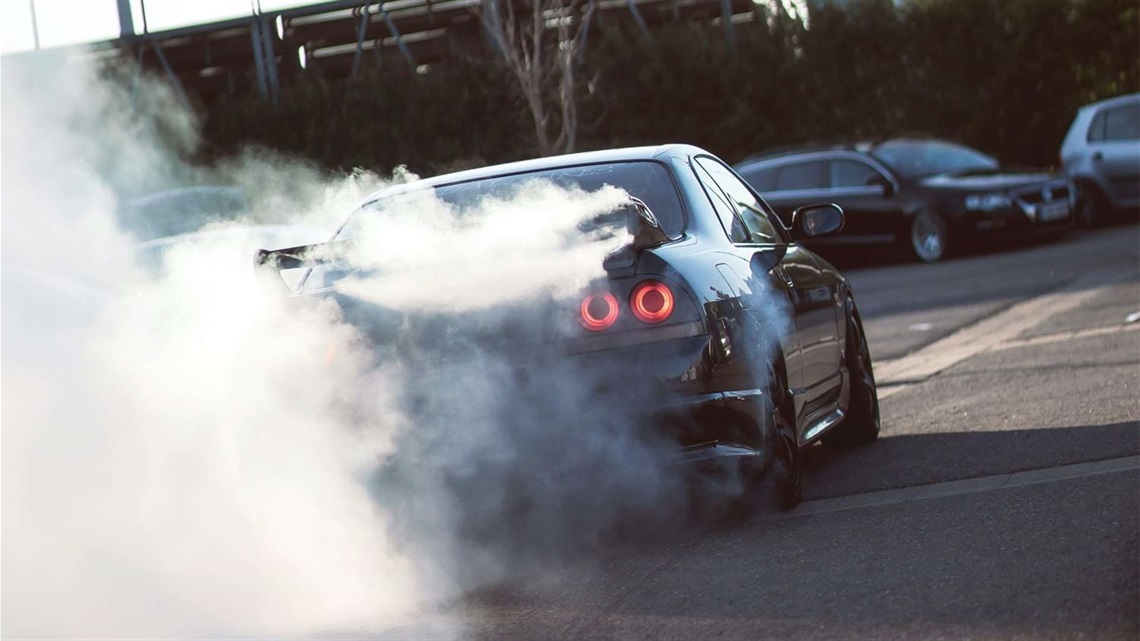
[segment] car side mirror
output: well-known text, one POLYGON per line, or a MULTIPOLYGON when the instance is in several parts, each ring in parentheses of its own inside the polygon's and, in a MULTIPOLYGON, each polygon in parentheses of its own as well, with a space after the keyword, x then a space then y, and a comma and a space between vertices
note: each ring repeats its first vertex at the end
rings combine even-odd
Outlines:
POLYGON ((834 203, 821 203, 800 207, 793 212, 792 219, 792 232, 794 238, 809 238, 821 236, 837 232, 844 226, 844 215, 842 209, 834 203))

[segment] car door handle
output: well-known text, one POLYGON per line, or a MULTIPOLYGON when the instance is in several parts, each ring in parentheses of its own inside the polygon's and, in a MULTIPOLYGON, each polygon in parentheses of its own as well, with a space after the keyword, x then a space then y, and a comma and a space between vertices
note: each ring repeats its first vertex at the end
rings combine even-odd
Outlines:
POLYGON ((1102 161, 1103 159, 1103 155, 1101 152, 1097 151, 1092 154, 1091 159, 1096 162, 1102 161))

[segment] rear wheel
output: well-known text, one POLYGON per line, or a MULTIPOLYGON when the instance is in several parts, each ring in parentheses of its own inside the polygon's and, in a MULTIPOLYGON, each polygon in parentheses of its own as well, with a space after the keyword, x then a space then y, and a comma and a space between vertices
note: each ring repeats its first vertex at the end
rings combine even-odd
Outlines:
POLYGON ((802 473, 799 453, 794 430, 794 405, 783 374, 770 367, 768 373, 768 393, 764 399, 764 414, 759 418, 766 424, 758 426, 762 431, 761 444, 764 455, 755 457, 741 457, 740 462, 740 472, 744 483, 743 492, 734 503, 733 510, 739 516, 746 516, 756 512, 773 509, 790 510, 802 501, 802 473))
POLYGON ((802 501, 802 469, 798 445, 796 440, 794 403, 785 379, 779 368, 771 368, 769 372, 769 383, 768 408, 771 430, 769 434, 770 449, 773 455, 773 463, 769 472, 775 494, 776 502, 780 509, 788 510, 793 508, 802 501))
POLYGON ((950 232, 949 227, 944 219, 937 214, 926 211, 917 213, 911 223, 910 234, 911 248, 915 256, 923 262, 936 262, 945 258, 949 255, 950 232))
POLYGON ((824 438, 825 445, 842 447, 871 442, 879 437, 881 423, 876 384, 868 346, 858 313, 853 300, 848 297, 846 307, 847 325, 845 359, 850 379, 850 399, 846 416, 841 424, 824 438))
POLYGON ((799 459, 798 448, 787 436, 781 436, 779 446, 777 462, 772 472, 777 480, 777 501, 781 510, 788 510, 795 508, 802 500, 802 466, 799 459))

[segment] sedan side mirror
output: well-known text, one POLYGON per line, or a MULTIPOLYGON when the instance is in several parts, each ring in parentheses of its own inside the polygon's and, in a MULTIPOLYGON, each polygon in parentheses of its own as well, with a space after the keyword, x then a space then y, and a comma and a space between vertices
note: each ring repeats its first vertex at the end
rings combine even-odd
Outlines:
POLYGON ((800 207, 793 212, 792 219, 792 230, 794 238, 811 238, 834 233, 842 229, 844 222, 844 215, 842 209, 834 203, 821 203, 800 207))

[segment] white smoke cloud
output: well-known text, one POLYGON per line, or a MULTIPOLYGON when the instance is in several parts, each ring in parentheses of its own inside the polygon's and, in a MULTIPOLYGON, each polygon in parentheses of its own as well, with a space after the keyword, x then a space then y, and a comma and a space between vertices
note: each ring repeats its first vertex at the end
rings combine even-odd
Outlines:
POLYGON ((571 295, 605 274, 602 266, 606 253, 616 248, 613 241, 582 242, 579 226, 586 220, 613 211, 629 201, 627 193, 611 185, 591 193, 560 187, 549 181, 528 181, 518 185, 503 198, 485 197, 473 206, 461 209, 437 199, 430 191, 417 191, 386 199, 359 215, 363 219, 350 261, 368 268, 367 276, 348 277, 338 286, 346 293, 400 310, 429 309, 460 311, 491 307, 508 301, 527 300, 540 294, 571 295))
MULTIPOLYGON (((248 239, 260 232, 252 223, 286 223, 313 242, 326 239, 349 204, 380 183, 373 174, 327 178, 304 164, 255 151, 211 169, 192 168, 178 159, 195 145, 194 123, 163 90, 147 83, 137 91, 97 78, 89 69, 45 59, 32 68, 4 66, 0 259, 2 330, 2 635, 12 637, 125 637, 277 636, 365 630, 407 635, 462 636, 462 622, 437 616, 432 608, 465 590, 598 543, 631 513, 665 518, 683 495, 634 426, 634 416, 594 398, 602 377, 568 362, 544 360, 533 342, 522 342, 522 355, 482 341, 486 336, 539 337, 549 330, 545 304, 597 277, 613 239, 574 237, 576 225, 618 205, 625 197, 616 189, 587 194, 538 185, 481 207, 464 220, 438 203, 362 236, 385 258, 375 280, 356 278, 357 294, 417 316, 419 323, 383 346, 369 330, 345 322, 346 310, 329 299, 280 298, 257 287, 248 239), (212 232, 166 248, 158 271, 139 259, 138 236, 115 215, 130 198, 187 181, 214 181, 221 175, 246 188, 252 206, 244 221, 210 226, 212 232), (520 315, 483 314, 487 305, 509 305, 520 315), (481 332, 451 331, 464 319, 481 332)), ((624 408, 641 393, 629 386, 624 408)))
POLYGON ((408 562, 386 544, 386 522, 361 482, 398 429, 398 418, 371 413, 372 426, 359 419, 385 398, 352 397, 359 384, 383 376, 351 346, 357 337, 328 307, 296 310, 256 289, 244 233, 169 248, 164 271, 155 275, 136 262, 136 240, 115 222, 120 201, 144 185, 163 185, 172 174, 193 175, 193 170, 175 167, 186 137, 159 135, 158 130, 185 132, 186 117, 148 84, 134 98, 166 107, 121 118, 131 94, 100 81, 82 67, 43 61, 46 66, 3 70, 3 379, 3 635, 22 637, 187 637, 214 634, 287 634, 338 627, 396 623, 413 612, 420 594, 408 562), (331 342, 340 346, 341 357, 330 365, 321 359, 331 342), (36 81, 50 73, 57 78, 48 88, 36 81))

